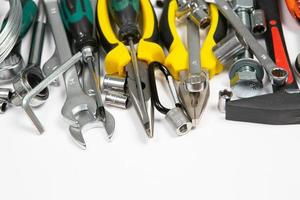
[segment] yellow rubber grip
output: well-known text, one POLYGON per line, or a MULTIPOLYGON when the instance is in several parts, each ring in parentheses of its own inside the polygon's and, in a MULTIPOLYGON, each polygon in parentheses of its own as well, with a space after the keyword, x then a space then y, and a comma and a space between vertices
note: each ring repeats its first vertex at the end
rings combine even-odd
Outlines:
POLYGON ((214 4, 210 4, 210 8, 211 22, 210 28, 206 38, 204 41, 201 51, 200 55, 201 57, 201 64, 204 69, 206 69, 209 73, 209 77, 211 78, 222 71, 223 69, 223 65, 219 62, 214 54, 212 49, 216 44, 215 38, 215 34, 217 30, 220 16, 219 17, 219 12, 217 8, 214 4))
POLYGON ((176 0, 171 0, 169 4, 168 14, 168 23, 173 39, 172 43, 169 49, 169 53, 165 60, 164 64, 168 69, 174 78, 177 80, 179 79, 179 72, 188 70, 188 53, 176 29, 176 12, 178 8, 178 6, 176 0))
POLYGON ((127 48, 123 43, 119 41, 111 25, 109 14, 108 3, 106 3, 110 0, 98 0, 97 9, 97 15, 99 26, 101 30, 102 37, 104 37, 106 41, 107 45, 111 47, 112 48, 108 51, 104 61, 105 69, 106 73, 109 74, 115 74, 121 76, 125 76, 125 67, 131 60, 131 56, 127 48))
POLYGON ((156 33, 157 35, 158 33, 158 28, 156 16, 152 6, 150 0, 140 0, 141 4, 141 8, 143 15, 143 34, 141 39, 139 42, 137 52, 137 56, 139 60, 141 60, 145 61, 149 64, 154 61, 162 63, 164 62, 165 56, 164 52, 161 46, 153 41, 156 33))

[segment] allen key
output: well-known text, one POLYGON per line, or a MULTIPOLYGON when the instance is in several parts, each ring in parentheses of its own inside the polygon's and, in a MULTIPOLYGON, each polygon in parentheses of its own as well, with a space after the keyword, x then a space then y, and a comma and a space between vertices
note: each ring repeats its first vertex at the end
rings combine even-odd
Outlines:
POLYGON ((82 57, 82 53, 78 52, 69 59, 62 65, 58 68, 35 87, 26 94, 22 101, 22 107, 35 126, 38 130, 41 135, 44 131, 44 130, 43 126, 38 118, 33 111, 30 105, 30 101, 43 90, 47 87, 55 80, 61 75, 64 73, 77 63, 82 57))

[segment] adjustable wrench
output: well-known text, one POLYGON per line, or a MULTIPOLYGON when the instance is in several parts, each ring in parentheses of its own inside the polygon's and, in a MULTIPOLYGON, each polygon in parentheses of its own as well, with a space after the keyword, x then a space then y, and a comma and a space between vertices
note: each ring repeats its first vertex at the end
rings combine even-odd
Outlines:
POLYGON ((288 73, 285 69, 281 68, 275 64, 266 51, 257 41, 248 29, 245 27, 240 19, 235 13, 228 2, 224 0, 204 0, 208 3, 210 3, 215 4, 224 16, 229 22, 233 27, 237 33, 241 36, 246 44, 252 51, 256 57, 265 69, 273 85, 277 86, 281 86, 285 84, 287 80, 288 74, 288 73))

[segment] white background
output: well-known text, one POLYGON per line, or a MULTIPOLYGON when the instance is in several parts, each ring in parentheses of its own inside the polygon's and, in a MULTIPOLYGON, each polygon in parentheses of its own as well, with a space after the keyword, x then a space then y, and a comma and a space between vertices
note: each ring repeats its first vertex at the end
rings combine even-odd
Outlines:
MULTIPOLYGON (((60 113, 65 98, 64 87, 57 88, 51 87, 51 95, 46 104, 36 112, 45 127, 46 131, 43 135, 39 136, 21 108, 10 108, 5 115, 0 115, 0 160, 0 200, 17 200, 21 199, 32 200, 93 200, 100 199, 111 200, 124 199, 137 200, 178 199, 197 200, 201 199, 208 200, 263 200, 300 199, 300 137, 299 126, 273 126, 225 121, 224 116, 217 111, 218 90, 229 86, 226 72, 210 80, 211 94, 207 108, 198 128, 185 137, 177 137, 160 114, 156 111, 155 135, 154 139, 148 140, 145 135, 132 108, 127 111, 109 108, 116 120, 115 136, 112 142, 108 142, 103 129, 94 129, 84 135, 87 142, 87 150, 83 151, 74 144, 68 132, 68 125, 60 113)), ((284 12, 283 20, 289 53, 293 62, 300 49, 299 25, 290 17, 282 0, 282 8, 284 12)), ((43 62, 48 59, 53 50, 53 44, 47 38, 44 51, 43 62)), ((29 53, 29 48, 25 45, 24 52, 29 53)))

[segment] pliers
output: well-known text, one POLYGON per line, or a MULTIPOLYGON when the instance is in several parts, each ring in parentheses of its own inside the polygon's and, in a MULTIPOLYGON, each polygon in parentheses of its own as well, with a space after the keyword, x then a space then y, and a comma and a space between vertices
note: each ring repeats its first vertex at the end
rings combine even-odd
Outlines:
POLYGON ((164 64, 175 79, 180 80, 179 93, 181 100, 187 113, 191 119, 194 127, 196 126, 206 106, 209 95, 209 89, 208 76, 207 71, 212 76, 221 71, 223 67, 217 60, 213 53, 212 49, 215 44, 226 35, 226 20, 220 17, 218 10, 214 5, 208 7, 204 1, 200 0, 192 0, 188 1, 176 0, 165 0, 164 6, 159 28, 163 43, 168 49, 169 53, 165 60, 164 64), (180 17, 182 13, 188 13, 186 22, 187 26, 188 41, 188 51, 184 44, 176 29, 176 18, 180 17), (211 28, 201 53, 199 30, 199 28, 205 28, 211 23, 211 28), (208 11, 210 7, 211 17, 208 16, 208 11), (195 23, 195 16, 198 17, 198 23, 195 23))
POLYGON ((98 31, 100 42, 107 54, 104 61, 106 74, 111 75, 116 75, 122 77, 126 77, 127 86, 126 89, 148 136, 148 137, 153 138, 153 127, 154 109, 151 100, 151 95, 148 74, 148 65, 153 62, 163 62, 165 58, 164 52, 161 46, 157 43, 159 38, 158 31, 158 24, 156 16, 150 0, 140 0, 141 10, 143 21, 142 20, 143 28, 143 33, 137 45, 137 53, 136 55, 138 60, 139 74, 143 87, 143 95, 146 102, 140 102, 138 97, 137 84, 134 74, 131 62, 132 58, 126 45, 119 40, 114 31, 113 26, 110 20, 108 4, 108 0, 98 0, 97 11, 98 27, 98 31), (143 112, 142 104, 147 104, 147 112, 143 112))

